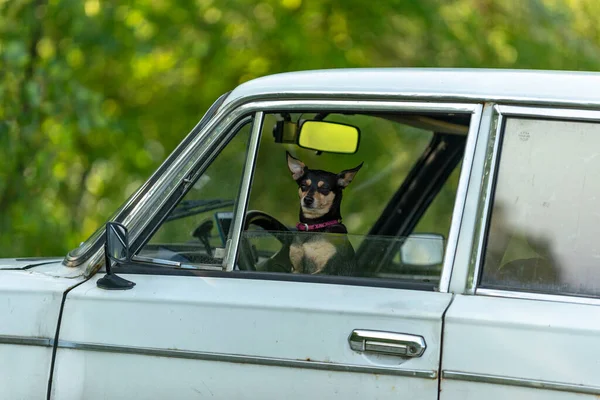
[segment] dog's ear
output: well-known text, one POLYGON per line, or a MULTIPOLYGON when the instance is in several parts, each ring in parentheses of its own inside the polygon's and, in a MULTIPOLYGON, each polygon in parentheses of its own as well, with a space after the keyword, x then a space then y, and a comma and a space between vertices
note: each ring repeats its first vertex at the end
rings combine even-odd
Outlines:
POLYGON ((362 167, 363 163, 362 163, 356 167, 351 169, 345 170, 338 174, 337 184, 342 188, 346 187, 351 183, 354 178, 356 174, 360 169, 362 167))
POLYGON ((306 167, 304 163, 290 155, 286 150, 287 161, 288 167, 291 173, 294 180, 297 180, 304 175, 304 170, 306 167))

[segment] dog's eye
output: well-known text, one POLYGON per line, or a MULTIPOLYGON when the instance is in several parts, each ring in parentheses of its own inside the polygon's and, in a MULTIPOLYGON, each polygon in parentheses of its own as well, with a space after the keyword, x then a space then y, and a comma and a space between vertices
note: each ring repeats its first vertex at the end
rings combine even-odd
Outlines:
POLYGON ((324 195, 328 195, 330 193, 330 189, 320 189, 320 193, 322 193, 324 195))
POLYGON ((304 185, 300 185, 302 186, 300 187, 303 192, 307 191, 308 189, 308 187, 304 185))

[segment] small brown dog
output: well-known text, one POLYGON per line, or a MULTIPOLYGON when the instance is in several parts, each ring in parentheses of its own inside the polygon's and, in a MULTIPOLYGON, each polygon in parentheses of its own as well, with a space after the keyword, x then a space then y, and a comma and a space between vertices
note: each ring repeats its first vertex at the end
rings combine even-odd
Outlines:
POLYGON ((320 170, 311 170, 301 161, 286 153, 288 167, 299 187, 300 207, 298 230, 307 233, 298 233, 290 247, 290 259, 292 266, 292 272, 297 273, 337 275, 352 275, 356 274, 355 255, 354 250, 346 235, 348 230, 342 223, 342 218, 340 210, 343 190, 351 183, 362 164, 352 169, 342 171, 338 174, 320 170))

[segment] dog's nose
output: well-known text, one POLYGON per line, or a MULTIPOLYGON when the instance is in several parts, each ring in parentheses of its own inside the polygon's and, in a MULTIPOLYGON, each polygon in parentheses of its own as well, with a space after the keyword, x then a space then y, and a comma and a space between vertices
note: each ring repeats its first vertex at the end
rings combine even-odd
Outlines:
POLYGON ((313 204, 314 200, 312 197, 308 197, 308 196, 304 198, 304 204, 307 206, 309 206, 313 204))

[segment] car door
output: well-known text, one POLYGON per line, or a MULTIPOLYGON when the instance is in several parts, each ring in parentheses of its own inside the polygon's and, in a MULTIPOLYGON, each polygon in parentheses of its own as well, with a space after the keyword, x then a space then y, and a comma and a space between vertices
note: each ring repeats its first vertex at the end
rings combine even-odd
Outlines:
MULTIPOLYGON (((479 106, 330 100, 257 103, 244 106, 240 118, 227 117, 213 130, 221 135, 213 143, 214 151, 200 159, 184 174, 186 190, 164 202, 164 210, 148 217, 149 241, 132 238, 133 263, 113 268, 124 278, 137 284, 129 291, 107 291, 96 286, 101 273, 69 292, 64 305, 51 392, 52 399, 87 398, 221 398, 304 399, 309 397, 354 399, 375 398, 437 399, 438 394, 442 317, 451 300, 447 285, 464 199, 458 194, 440 284, 421 284, 390 279, 303 275, 239 270, 238 252, 261 133, 272 129, 263 128, 264 111, 334 106, 341 110, 405 111, 416 110, 474 114, 472 126, 476 128, 479 106), (190 225, 185 219, 169 228, 164 222, 204 211, 218 218, 190 225), (198 238, 193 246, 174 239, 182 235, 198 238), (218 235, 204 235, 213 223, 218 225, 218 235)), ((466 151, 474 147, 472 131, 466 151)), ((462 169, 469 172, 469 162, 462 169)))
POLYGON ((469 196, 478 200, 472 209, 476 236, 473 244, 458 251, 457 259, 472 260, 469 269, 453 276, 451 288, 458 293, 447 313, 444 324, 441 399, 504 399, 508 398, 555 399, 596 398, 600 393, 600 375, 597 370, 600 357, 600 248, 598 240, 600 184, 596 176, 600 170, 600 112, 587 110, 497 106, 489 108, 490 136, 478 143, 483 168, 469 187, 469 196))

